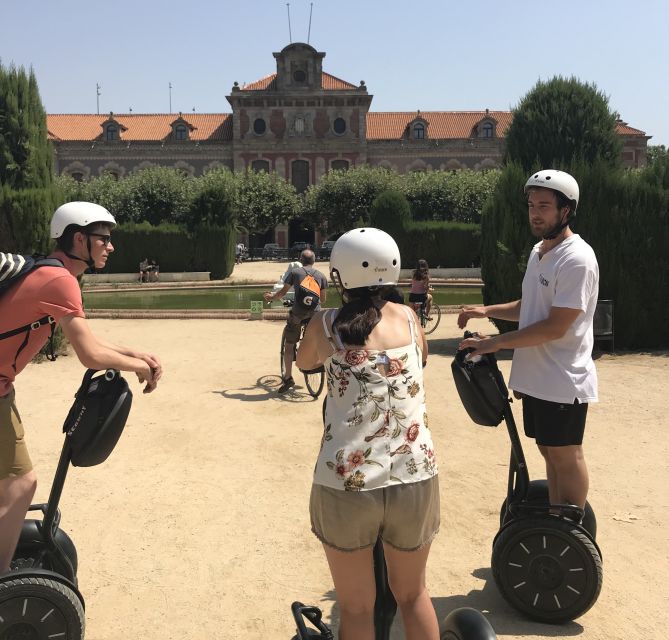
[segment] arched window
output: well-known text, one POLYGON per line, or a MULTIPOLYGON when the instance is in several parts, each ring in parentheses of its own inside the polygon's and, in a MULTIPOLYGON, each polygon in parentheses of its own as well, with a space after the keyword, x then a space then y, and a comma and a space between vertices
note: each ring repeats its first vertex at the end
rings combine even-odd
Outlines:
POLYGON ((292 169, 291 174, 291 181, 297 192, 298 193, 303 193, 309 185, 309 162, 304 160, 294 160, 291 165, 292 169))
POLYGON ((269 161, 261 159, 257 159, 252 161, 251 166, 252 171, 258 173, 262 171, 269 174, 269 161))
POLYGON ((118 136, 118 127, 115 125, 109 125, 106 130, 106 141, 115 141, 119 139, 118 136))
POLYGON ((176 140, 189 140, 188 128, 182 124, 178 124, 180 125, 176 125, 174 131, 176 140))
POLYGON ((489 122, 487 122, 482 125, 481 132, 481 134, 483 138, 491 138, 493 137, 494 129, 493 124, 489 122))
POLYGON ((75 181, 79 182, 83 182, 84 178, 84 174, 81 172, 71 172, 70 175, 75 181))
POLYGON ((416 123, 415 123, 413 127, 414 139, 424 139, 425 137, 425 127, 422 123, 418 122, 416 123))
POLYGON ((331 162, 331 169, 334 170, 348 170, 349 166, 349 161, 347 160, 340 159, 336 159, 331 162))

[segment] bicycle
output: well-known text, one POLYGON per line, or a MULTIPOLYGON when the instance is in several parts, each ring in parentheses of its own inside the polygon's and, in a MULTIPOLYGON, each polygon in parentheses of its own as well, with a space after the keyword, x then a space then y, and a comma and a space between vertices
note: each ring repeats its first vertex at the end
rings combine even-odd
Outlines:
POLYGON ((441 317, 441 309, 433 300, 431 307, 429 317, 426 311, 426 301, 421 303, 411 303, 418 317, 420 324, 426 335, 433 333, 439 324, 441 317))
MULTIPOLYGON (((315 399, 320 395, 323 389, 325 381, 325 376, 324 367, 322 366, 313 370, 304 370, 302 371, 307 389, 310 395, 315 399)), ((284 327, 281 340, 280 355, 280 367, 282 379, 285 379, 285 365, 284 360, 285 346, 285 342, 287 327, 284 327)), ((299 339, 295 345, 293 361, 295 361, 300 343, 304 337, 305 330, 309 322, 310 318, 304 318, 301 323, 299 339)))

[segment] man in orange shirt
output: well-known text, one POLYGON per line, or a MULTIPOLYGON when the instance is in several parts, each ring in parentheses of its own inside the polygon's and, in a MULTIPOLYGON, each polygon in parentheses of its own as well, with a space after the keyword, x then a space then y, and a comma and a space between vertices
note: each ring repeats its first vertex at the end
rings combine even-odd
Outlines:
MULTIPOLYGON (((42 266, 33 270, 4 292, 0 300, 0 335, 48 316, 60 325, 84 367, 100 370, 110 368, 136 373, 140 382, 146 382, 144 392, 149 393, 155 389, 163 371, 160 360, 154 355, 110 344, 93 335, 85 318, 80 288, 76 277, 89 268, 103 268, 113 249, 110 233, 116 223, 111 213, 99 205, 85 202, 71 202, 57 208, 51 220, 51 237, 56 239, 57 249, 50 257, 59 260, 64 266, 42 266)), ((9 570, 22 525, 36 488, 36 478, 24 438, 23 426, 15 403, 13 381, 48 340, 51 330, 48 322, 35 328, 0 341, 0 573, 9 570)))

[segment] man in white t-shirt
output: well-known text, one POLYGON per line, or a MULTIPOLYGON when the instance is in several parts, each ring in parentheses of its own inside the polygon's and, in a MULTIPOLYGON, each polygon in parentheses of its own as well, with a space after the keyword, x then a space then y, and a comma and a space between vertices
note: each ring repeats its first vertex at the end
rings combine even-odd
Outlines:
POLYGON ((592 248, 568 227, 578 205, 579 187, 572 175, 556 170, 544 170, 530 176, 525 186, 532 234, 542 239, 533 247, 522 284, 522 299, 509 303, 485 306, 464 307, 458 318, 458 326, 463 329, 470 318, 491 318, 519 322, 519 330, 495 336, 464 339, 458 348, 475 348, 473 355, 494 352, 500 349, 514 349, 509 386, 523 401, 523 420, 526 435, 535 439, 546 463, 550 503, 555 504, 573 504, 584 507, 588 490, 588 474, 582 447, 588 404, 597 401, 597 374, 591 355, 594 341, 592 324, 598 296, 599 273, 598 264, 592 248))

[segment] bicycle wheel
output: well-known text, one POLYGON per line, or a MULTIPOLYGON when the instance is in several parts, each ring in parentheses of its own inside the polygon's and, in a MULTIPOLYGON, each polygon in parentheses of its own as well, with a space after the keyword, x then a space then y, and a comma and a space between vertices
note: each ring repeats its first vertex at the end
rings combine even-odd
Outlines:
POLYGON ((285 379, 285 366, 284 357, 285 349, 286 327, 284 327, 281 340, 280 353, 280 366, 281 376, 282 380, 285 379))
POLYGON ((322 391, 325 382, 324 369, 322 368, 315 372, 304 373, 304 375, 306 386, 310 394, 313 398, 317 398, 322 391))
POLYGON ((433 303, 431 307, 430 314, 429 316, 422 316, 425 318, 421 324, 423 324, 425 334, 430 334, 436 329, 439 324, 441 317, 441 309, 437 304, 433 303))

